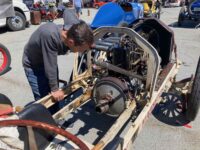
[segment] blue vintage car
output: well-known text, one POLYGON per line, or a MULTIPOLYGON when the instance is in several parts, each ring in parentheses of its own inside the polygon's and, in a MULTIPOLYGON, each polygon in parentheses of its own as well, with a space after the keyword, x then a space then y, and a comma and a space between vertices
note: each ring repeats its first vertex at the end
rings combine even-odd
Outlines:
POLYGON ((180 11, 178 19, 178 26, 181 26, 183 23, 183 21, 188 20, 199 21, 200 19, 200 0, 193 0, 190 2, 186 3, 186 6, 183 6, 180 11))
POLYGON ((192 13, 197 14, 195 15, 200 15, 200 0, 198 0, 194 1, 191 5, 191 9, 192 13))
POLYGON ((92 22, 91 25, 92 28, 95 29, 102 26, 122 26, 131 24, 136 20, 142 18, 143 18, 143 5, 138 3, 129 2, 125 2, 119 3, 111 2, 102 6, 97 13, 92 22))

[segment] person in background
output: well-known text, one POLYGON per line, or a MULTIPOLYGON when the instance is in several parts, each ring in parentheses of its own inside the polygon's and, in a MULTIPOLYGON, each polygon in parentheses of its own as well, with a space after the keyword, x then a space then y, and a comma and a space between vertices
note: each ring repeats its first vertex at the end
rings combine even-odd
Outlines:
POLYGON ((82 9, 84 5, 83 4, 83 0, 73 0, 73 8, 74 6, 78 19, 80 16, 81 13, 82 15, 82 9))

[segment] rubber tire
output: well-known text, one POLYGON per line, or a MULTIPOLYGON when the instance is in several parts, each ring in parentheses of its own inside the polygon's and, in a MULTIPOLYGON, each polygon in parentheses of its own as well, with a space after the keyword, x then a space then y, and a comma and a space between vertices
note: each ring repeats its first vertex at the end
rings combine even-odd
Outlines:
POLYGON ((3 50, 6 54, 8 61, 7 59, 7 63, 5 67, 0 73, 0 75, 2 75, 7 72, 10 68, 11 61, 11 57, 10 53, 6 47, 0 43, 0 48, 3 49, 3 50))
POLYGON ((190 93, 189 98, 187 102, 186 118, 186 119, 190 121, 194 121, 198 113, 200 104, 200 57, 199 59, 195 75, 192 87, 191 95, 190 93))
POLYGON ((12 17, 9 17, 7 20, 7 25, 10 30, 15 31, 24 30, 26 25, 26 21, 25 17, 21 12, 15 11, 15 16, 17 16, 21 18, 23 22, 23 25, 19 28, 15 28, 17 27, 13 26, 11 21, 12 19, 12 17))

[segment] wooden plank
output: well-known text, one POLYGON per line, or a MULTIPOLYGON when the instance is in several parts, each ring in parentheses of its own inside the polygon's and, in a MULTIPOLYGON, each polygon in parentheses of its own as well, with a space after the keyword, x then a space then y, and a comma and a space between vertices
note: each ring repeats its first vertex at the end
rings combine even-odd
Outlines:
POLYGON ((157 79, 155 90, 156 91, 160 90, 159 89, 166 77, 168 75, 174 64, 172 63, 167 63, 169 64, 165 67, 166 68, 162 70, 157 79))
POLYGON ((85 103, 90 99, 91 95, 91 90, 88 90, 84 93, 82 93, 84 94, 74 100, 70 103, 61 109, 53 115, 53 118, 56 119, 56 120, 65 118, 66 116, 67 115, 79 107, 85 103))
MULTIPOLYGON (((81 87, 86 88, 88 87, 87 83, 83 80, 89 78, 87 77, 84 78, 81 78, 76 80, 72 82, 64 89, 59 89, 61 90, 65 93, 64 97, 68 97, 67 96, 81 87)), ((37 101, 34 103, 39 103, 43 105, 47 108, 51 107, 54 103, 55 105, 55 102, 51 94, 48 95, 37 101)))
POLYGON ((160 100, 158 100, 162 92, 165 91, 166 93, 171 86, 172 85, 171 78, 175 78, 173 77, 177 74, 180 64, 178 65, 174 64, 174 65, 168 74, 160 87, 158 91, 154 92, 152 97, 150 101, 146 104, 142 111, 138 116, 131 126, 130 127, 123 138, 124 139, 123 148, 124 149, 128 149, 129 144, 134 141, 135 138, 142 128, 143 125, 147 119, 150 115, 152 111, 155 106, 159 101, 160 100))
MULTIPOLYGON (((48 95, 37 101, 34 103, 39 103, 43 105, 47 108, 51 107, 54 103, 55 105, 55 100, 53 98, 51 94, 48 95)), ((71 93, 77 90, 79 88, 77 87, 78 88, 71 90, 73 89, 68 88, 62 91, 65 93, 71 93)), ((64 97, 66 97, 70 94, 65 94, 64 97)))
POLYGON ((104 148, 109 142, 113 140, 113 139, 118 133, 127 121, 131 116, 133 112, 136 107, 136 105, 135 101, 132 101, 130 105, 119 117, 112 126, 107 132, 101 140, 96 144, 92 150, 100 150, 104 148))

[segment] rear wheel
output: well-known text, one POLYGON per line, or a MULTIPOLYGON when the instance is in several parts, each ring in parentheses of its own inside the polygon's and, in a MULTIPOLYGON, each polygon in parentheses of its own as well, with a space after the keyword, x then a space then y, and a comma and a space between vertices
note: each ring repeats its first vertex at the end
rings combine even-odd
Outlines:
POLYGON ((1 44, 0 45, 0 75, 1 75, 7 72, 9 69, 11 61, 11 57, 9 52, 7 48, 1 44))
POLYGON ((199 59, 196 71, 195 76, 193 83, 191 94, 188 95, 189 99, 188 99, 187 103, 186 118, 190 121, 196 120, 195 119, 198 113, 200 104, 200 57, 199 59))
POLYGON ((26 20, 24 16, 21 12, 15 11, 15 16, 11 17, 10 16, 7 20, 7 25, 9 29, 13 31, 17 31, 25 29, 26 24, 26 20))

